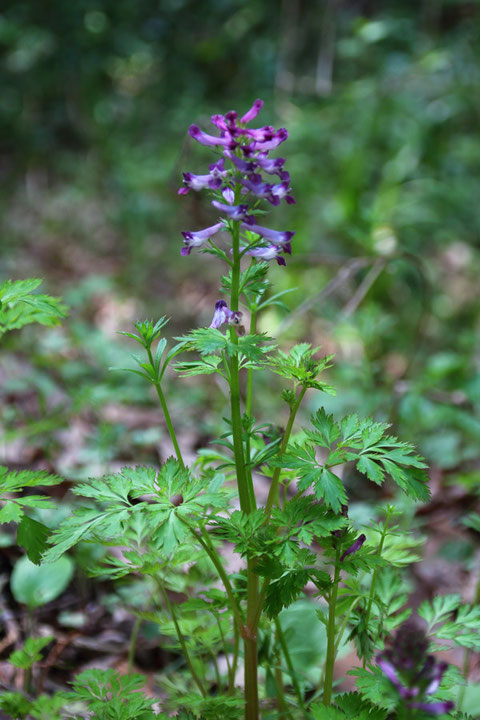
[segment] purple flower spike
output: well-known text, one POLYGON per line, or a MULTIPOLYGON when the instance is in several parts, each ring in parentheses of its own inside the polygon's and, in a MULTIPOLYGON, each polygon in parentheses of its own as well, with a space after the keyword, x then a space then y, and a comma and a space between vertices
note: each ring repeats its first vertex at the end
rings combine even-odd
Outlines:
POLYGON ((244 220, 248 213, 250 209, 248 205, 244 204, 236 205, 227 205, 214 200, 212 203, 213 206, 232 219, 237 221, 244 220))
POLYGON ((230 148, 236 147, 237 143, 233 139, 228 132, 222 137, 213 136, 203 132, 198 126, 192 124, 189 129, 189 134, 202 145, 209 146, 216 146, 221 145, 230 148))
POLYGON ((418 702, 410 703, 410 707, 422 710, 429 714, 434 716, 438 716, 449 712, 453 710, 455 706, 452 701, 440 701, 436 702, 418 702))
POLYGON ((274 244, 281 247, 285 246, 295 234, 295 232, 289 231, 277 231, 258 225, 253 222, 242 223, 242 228, 258 234, 262 237, 270 241, 274 244))
POLYGON ((260 99, 256 99, 251 108, 241 117, 240 122, 242 124, 247 123, 251 121, 256 118, 265 103, 260 99))
POLYGON ((197 232, 185 231, 181 231, 184 238, 184 246, 181 251, 182 256, 189 255, 193 247, 200 247, 207 240, 216 233, 225 228, 224 223, 220 222, 197 232))
POLYGON ((275 259, 279 265, 285 266, 286 264, 284 257, 280 254, 281 252, 277 246, 273 245, 269 245, 265 247, 260 247, 254 248, 247 250, 245 254, 260 258, 261 259, 267 261, 275 259))
POLYGON ((238 311, 231 311, 224 300, 220 300, 216 302, 214 315, 211 323, 209 327, 217 329, 224 323, 238 325, 240 322, 242 317, 242 313, 238 311))
POLYGON ((362 546, 366 540, 366 536, 362 533, 348 549, 344 552, 340 558, 340 563, 349 555, 356 553, 362 546))

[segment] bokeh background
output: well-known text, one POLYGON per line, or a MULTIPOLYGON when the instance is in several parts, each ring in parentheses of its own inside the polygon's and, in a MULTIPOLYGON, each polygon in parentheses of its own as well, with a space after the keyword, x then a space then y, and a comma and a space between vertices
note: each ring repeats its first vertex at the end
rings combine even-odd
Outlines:
MULTIPOLYGON (((305 339, 337 355, 329 379, 339 387, 338 397, 325 400, 333 412, 355 411, 392 422, 401 436, 416 443, 431 465, 433 483, 462 485, 467 491, 478 484, 480 427, 479 324, 480 145, 479 141, 480 3, 457 0, 201 0, 45 0, 41 2, 19 0, 4 4, 0 17, 0 145, 1 205, 0 278, 44 277, 43 291, 63 296, 71 311, 61 329, 14 332, 3 346, 0 389, 3 461, 29 467, 38 463, 74 479, 129 462, 153 462, 170 451, 150 389, 134 376, 109 371, 109 367, 129 364, 130 343, 117 334, 139 319, 171 315, 171 335, 210 322, 222 268, 211 256, 180 257, 181 230, 201 228, 214 217, 204 196, 177 196, 182 171, 201 172, 210 159, 207 149, 194 145, 186 131, 192 121, 208 131, 210 114, 235 108, 244 112, 258 96, 266 101, 260 121, 289 129, 290 138, 278 154, 286 156, 297 204, 276 211, 275 227, 296 230, 294 253, 286 268, 271 268, 277 290, 292 289, 285 299, 292 313, 279 309, 262 318, 262 329, 277 336, 282 345, 305 339)), ((185 444, 191 451, 210 442, 225 405, 224 389, 209 379, 172 380, 168 396, 185 444)), ((264 420, 278 423, 278 382, 264 378, 256 412, 264 420)), ((309 410, 326 399, 311 399, 309 410)))

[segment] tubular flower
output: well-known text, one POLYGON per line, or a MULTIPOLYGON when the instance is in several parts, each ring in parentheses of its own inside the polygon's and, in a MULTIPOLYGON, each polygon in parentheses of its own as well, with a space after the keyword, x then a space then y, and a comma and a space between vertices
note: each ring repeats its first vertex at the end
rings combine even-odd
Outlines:
POLYGON ((185 187, 181 187, 178 191, 178 194, 187 194, 190 190, 199 191, 206 188, 217 189, 221 187, 223 180, 226 176, 227 172, 224 168, 224 158, 222 158, 216 163, 210 165, 210 173, 203 175, 197 175, 188 172, 183 174, 183 180, 185 187))
POLYGON ((244 204, 236 205, 229 205, 213 200, 212 205, 226 215, 232 219, 237 221, 245 219, 250 209, 248 205, 244 204))
POLYGON ((434 694, 439 688, 443 677, 448 667, 447 662, 437 662, 433 655, 427 655, 429 643, 423 630, 416 626, 414 622, 408 621, 400 627, 387 649, 376 656, 377 664, 389 681, 394 685, 402 699, 407 700, 407 707, 420 709, 432 715, 440 715, 453 709, 454 705, 451 701, 428 701, 425 697, 434 694))
POLYGON ((267 261, 275 259, 279 265, 286 265, 285 259, 281 254, 282 251, 275 245, 269 245, 265 247, 258 247, 247 250, 245 254, 267 261))
POLYGON ((220 145, 231 148, 236 147, 237 144, 229 134, 227 134, 223 137, 218 137, 210 135, 201 131, 199 127, 195 125, 191 125, 189 129, 189 134, 202 145, 214 147, 220 145))
POLYGON ((258 114, 264 105, 264 101, 260 99, 256 99, 251 108, 241 117, 240 122, 242 124, 246 124, 257 117, 258 114))
MULTIPOLYGON (((210 147, 223 155, 218 161, 210 166, 208 174, 183 173, 183 185, 177 193, 184 195, 191 190, 197 191, 205 189, 216 192, 212 202, 213 207, 221 213, 222 219, 240 223, 240 229, 257 233, 264 242, 252 243, 244 234, 240 234, 240 249, 242 253, 267 260, 275 259, 279 264, 285 265, 284 253, 291 253, 291 239, 295 233, 271 230, 255 223, 258 200, 264 199, 275 207, 283 200, 292 205, 295 201, 291 194, 289 173, 284 170, 285 158, 270 158, 268 154, 289 136, 285 128, 277 130, 269 125, 257 128, 249 128, 245 126, 256 118, 263 105, 263 101, 257 99, 246 113, 240 117, 236 111, 213 115, 211 119, 212 123, 219 132, 218 136, 205 133, 196 125, 190 125, 189 134, 202 145, 210 147), (276 183, 266 182, 261 175, 262 171, 270 175, 277 175, 280 180, 276 183), (223 195, 223 201, 218 192, 223 195)), ((222 228, 217 225, 198 232, 183 232, 184 242, 182 255, 188 255, 193 247, 200 247, 217 230, 222 228)))
POLYGON ((184 238, 184 246, 181 251, 181 254, 185 256, 190 254, 192 248, 201 246, 205 241, 224 228, 224 224, 221 222, 196 232, 186 231, 181 231, 184 238))
POLYGON ((291 238, 294 236, 295 232, 289 231, 276 231, 272 229, 249 222, 247 223, 242 223, 242 227, 245 229, 255 233, 268 240, 275 245, 285 248, 285 246, 289 246, 291 238))
POLYGON ((366 536, 362 533, 348 549, 344 552, 340 558, 340 563, 349 555, 356 553, 363 545, 366 540, 366 536))
POLYGON ((214 315, 211 323, 208 327, 218 329, 223 323, 239 325, 242 317, 242 313, 238 311, 231 311, 224 300, 220 300, 216 302, 214 315))

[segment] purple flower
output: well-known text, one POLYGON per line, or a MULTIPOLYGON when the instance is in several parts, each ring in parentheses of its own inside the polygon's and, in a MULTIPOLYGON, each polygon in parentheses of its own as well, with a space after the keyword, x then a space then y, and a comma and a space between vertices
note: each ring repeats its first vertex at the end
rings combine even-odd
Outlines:
POLYGON ((237 221, 244 220, 248 213, 250 209, 248 205, 244 204, 236 205, 224 204, 214 200, 212 203, 213 206, 232 219, 237 221))
POLYGON ((223 137, 213 136, 203 132, 198 126, 192 124, 189 129, 189 134, 202 145, 209 146, 215 146, 222 145, 229 148, 234 148, 237 144, 227 131, 223 137))
POLYGON ((187 194, 190 189, 197 191, 207 188, 214 189, 221 187, 224 178, 227 174, 227 172, 224 168, 224 158, 221 158, 218 162, 211 165, 209 173, 204 175, 197 175, 188 172, 183 174, 183 181, 186 187, 183 187, 178 190, 178 194, 187 194))
POLYGON ((181 251, 182 256, 189 255, 193 247, 200 247, 207 240, 216 233, 225 228, 224 223, 220 222, 197 232, 185 231, 181 231, 184 238, 184 246, 181 251))
POLYGON ((340 563, 349 555, 356 553, 362 546, 366 540, 366 536, 362 533, 348 549, 344 552, 340 558, 340 563))
POLYGON ((274 149, 288 138, 288 131, 284 128, 277 130, 271 139, 262 142, 258 142, 254 141, 249 147, 255 151, 266 152, 270 151, 274 149))
POLYGON ((284 257, 281 254, 282 251, 275 245, 269 245, 265 247, 260 247, 254 248, 247 250, 245 254, 260 258, 266 261, 270 260, 275 259, 279 265, 285 266, 286 264, 284 257))
POLYGON ((262 128, 252 129, 242 129, 241 132, 244 135, 251 138, 258 143, 262 143, 270 141, 276 137, 276 132, 274 126, 266 126, 262 128))
POLYGON ((283 170, 283 166, 285 162, 285 158, 274 158, 262 157, 263 153, 255 158, 255 163, 263 170, 269 174, 275 174, 279 175, 280 179, 285 181, 289 181, 289 174, 283 170))
POLYGON ((258 225, 253 222, 242 223, 242 228, 258 234, 272 243, 283 248, 290 247, 290 240, 295 234, 295 232, 289 231, 277 231, 258 225))
POLYGON ((224 323, 237 325, 241 322, 242 313, 238 311, 231 311, 224 300, 220 300, 216 302, 214 315, 211 323, 209 327, 217 329, 224 323))
POLYGON ((256 118, 258 114, 263 107, 264 103, 261 99, 256 99, 251 108, 241 117, 240 121, 241 125, 247 123, 256 118))

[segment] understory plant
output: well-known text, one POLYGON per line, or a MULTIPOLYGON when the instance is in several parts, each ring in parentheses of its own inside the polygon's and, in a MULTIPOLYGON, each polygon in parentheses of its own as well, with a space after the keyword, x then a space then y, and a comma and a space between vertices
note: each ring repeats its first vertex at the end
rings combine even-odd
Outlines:
MULTIPOLYGON (((333 358, 307 343, 279 349, 273 338, 258 330, 259 316, 272 305, 281 305, 283 292, 273 292, 268 276, 271 261, 283 267, 292 251, 294 231, 274 230, 263 224, 267 209, 294 202, 284 158, 270 156, 288 137, 287 130, 270 127, 249 128, 264 104, 259 99, 241 118, 233 111, 211 118, 218 134, 209 135, 192 124, 189 135, 216 155, 205 174, 184 173, 180 195, 206 190, 217 216, 211 227, 184 232, 181 253, 186 262, 199 252, 211 255, 225 270, 209 327, 197 327, 167 347, 166 320, 137 322, 135 332, 125 333, 142 347, 136 367, 128 369, 149 381, 157 393, 175 454, 160 467, 128 467, 115 474, 76 485, 73 491, 83 501, 52 534, 42 561, 52 563, 80 542, 100 543, 106 550, 101 561, 92 558, 90 573, 124 583, 143 581, 143 602, 131 608, 135 616, 129 662, 133 665, 137 640, 144 622, 156 627, 162 642, 183 658, 185 674, 178 667, 161 679, 166 711, 183 718, 310 719, 354 718, 380 720, 455 715, 448 690, 459 680, 453 669, 433 656, 435 636, 477 650, 480 615, 477 608, 462 605, 458 595, 420 606, 418 619, 412 618, 402 580, 402 569, 416 558, 416 545, 394 503, 380 506, 375 520, 360 528, 350 520, 346 476, 381 486, 388 480, 413 501, 429 500, 426 465, 413 447, 392 435, 387 424, 353 414, 336 419, 320 406, 306 427, 298 427, 297 416, 307 395, 335 393, 325 376, 333 358), (230 400, 221 435, 188 466, 167 398, 166 379, 171 365, 181 378, 215 374, 230 400), (286 614, 306 593, 311 599, 315 620, 324 628, 325 650, 316 675, 303 672, 293 653, 295 631, 286 632, 286 614), (278 417, 286 416, 282 427, 265 416, 257 402, 256 383, 265 382, 269 372, 280 378, 278 417), (336 661, 341 650, 353 643, 358 659, 356 692, 338 693, 336 661), (223 556, 228 545, 242 558, 242 567, 233 571, 223 556), (268 495, 261 503, 259 477, 268 478, 268 495)), ((112 671, 89 670, 78 676, 65 702, 82 701, 95 718, 154 717, 153 702, 140 693, 142 683, 136 674, 124 679, 112 671)), ((10 705, 22 699, 9 695, 10 705)))

